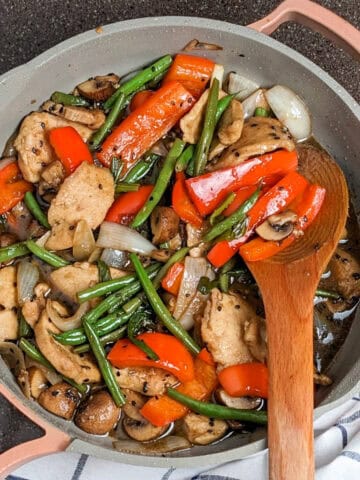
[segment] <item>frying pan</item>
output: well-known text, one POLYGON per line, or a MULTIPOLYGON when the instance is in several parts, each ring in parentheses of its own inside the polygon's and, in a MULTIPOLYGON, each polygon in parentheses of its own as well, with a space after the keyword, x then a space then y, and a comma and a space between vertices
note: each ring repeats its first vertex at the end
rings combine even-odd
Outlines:
MULTIPOLYGON (((139 68, 164 54, 177 52, 193 38, 222 45, 223 51, 206 53, 209 57, 226 66, 226 70, 235 70, 265 86, 280 84, 287 85, 305 99, 313 115, 313 130, 316 138, 340 164, 348 178, 350 189, 355 193, 360 187, 360 179, 357 172, 360 167, 360 107, 344 89, 316 65, 291 49, 264 35, 272 32, 285 21, 294 20, 323 33, 349 51, 359 60, 360 52, 360 32, 335 14, 308 0, 286 0, 267 17, 247 28, 219 21, 186 17, 170 17, 148 18, 121 22, 103 27, 101 34, 90 31, 63 42, 26 64, 15 69, 0 77, 0 146, 4 144, 22 117, 40 105, 56 89, 67 91, 85 78, 115 70, 120 75, 139 68)), ((0 478, 16 467, 36 457, 64 450, 89 454, 114 461, 147 466, 174 466, 179 467, 205 465, 238 459, 263 450, 266 446, 266 431, 260 427, 247 436, 236 435, 208 447, 194 447, 189 451, 176 453, 165 458, 124 454, 113 450, 110 438, 91 436, 80 430, 74 425, 48 413, 35 402, 25 398, 4 362, 0 359, 0 392, 19 410, 44 430, 43 437, 16 446, 0 455, 0 478)), ((329 373, 334 380, 332 385, 321 390, 317 399, 316 416, 336 406, 357 391, 360 374, 360 356, 358 352, 358 341, 360 337, 360 319, 358 315, 344 344, 334 360, 329 373)), ((358 199, 353 195, 357 215, 360 207, 358 199)))

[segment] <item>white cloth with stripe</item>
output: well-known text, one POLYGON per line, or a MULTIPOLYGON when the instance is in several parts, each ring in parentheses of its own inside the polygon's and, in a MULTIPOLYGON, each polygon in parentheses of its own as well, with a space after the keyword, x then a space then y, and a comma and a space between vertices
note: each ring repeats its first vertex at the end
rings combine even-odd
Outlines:
MULTIPOLYGON (((138 480, 144 478, 151 480, 267 480, 267 452, 263 452, 245 459, 209 468, 183 469, 171 469, 138 467, 106 461, 84 455, 65 453, 53 455, 36 460, 20 468, 6 479, 11 480, 97 480, 105 478, 113 479, 138 480)), ((333 410, 323 415, 315 421, 316 480, 360 480, 360 393, 333 410)))

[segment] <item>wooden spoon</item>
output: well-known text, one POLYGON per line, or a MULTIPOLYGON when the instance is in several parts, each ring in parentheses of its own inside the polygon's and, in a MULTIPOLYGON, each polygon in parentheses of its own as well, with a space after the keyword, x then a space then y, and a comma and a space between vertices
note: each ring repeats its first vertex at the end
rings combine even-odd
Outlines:
POLYGON ((275 257, 265 261, 247 263, 261 291, 265 308, 268 340, 269 396, 268 408, 269 416, 268 435, 269 457, 269 479, 274 480, 310 480, 314 478, 313 423, 314 390, 313 381, 313 300, 320 278, 332 255, 344 230, 348 209, 348 194, 346 182, 342 172, 335 162, 325 153, 310 147, 302 146, 299 150, 299 161, 300 171, 310 182, 318 184, 326 188, 326 196, 321 210, 314 224, 306 231, 304 236, 275 257))

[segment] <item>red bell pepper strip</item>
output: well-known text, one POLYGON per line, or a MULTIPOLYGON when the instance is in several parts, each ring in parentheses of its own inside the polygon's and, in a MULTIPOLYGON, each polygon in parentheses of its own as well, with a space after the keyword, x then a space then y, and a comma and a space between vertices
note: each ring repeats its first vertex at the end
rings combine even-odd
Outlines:
POLYGON ((92 155, 87 145, 83 140, 78 132, 71 126, 61 127, 52 129, 49 134, 49 140, 64 168, 67 175, 69 175, 74 172, 79 165, 84 162, 92 164, 93 160, 92 155))
MULTIPOLYGON (((295 231, 305 231, 313 222, 316 218, 322 206, 325 196, 325 189, 317 185, 310 185, 306 189, 300 202, 295 201, 293 210, 299 216, 295 226, 295 231)), ((239 250, 240 255, 247 261, 255 261, 264 260, 280 252, 293 243, 298 236, 294 233, 280 242, 266 241, 259 237, 241 246, 239 250)))
POLYGON ((199 352, 198 357, 209 365, 211 366, 215 366, 216 365, 212 355, 211 354, 205 347, 199 352))
POLYGON ((22 200, 26 192, 32 190, 32 184, 20 178, 21 173, 17 163, 14 162, 7 165, 0 170, 0 214, 6 213, 22 200))
POLYGON ((214 62, 208 59, 201 57, 183 54, 176 55, 170 68, 163 80, 163 85, 164 85, 171 81, 177 81, 181 83, 195 98, 199 98, 205 89, 214 69, 214 62))
POLYGON ((119 368, 134 366, 151 367, 161 368, 173 374, 182 382, 191 381, 194 377, 194 362, 192 356, 186 348, 176 337, 166 334, 154 332, 147 332, 136 337, 143 341, 158 355, 159 359, 155 361, 148 358, 144 352, 135 345, 128 339, 119 339, 110 351, 107 357, 111 364, 119 368))
POLYGON ((168 292, 176 296, 178 295, 183 275, 184 269, 184 263, 177 262, 171 266, 163 279, 162 278, 161 284, 162 288, 168 292))
POLYGON ((151 193, 153 189, 153 185, 145 185, 140 187, 137 191, 129 192, 120 195, 114 202, 107 213, 105 220, 111 222, 129 225, 134 217, 141 209, 146 202, 151 193))
POLYGON ((246 396, 268 398, 268 369, 263 363, 253 362, 251 363, 247 363, 239 364, 227 367, 220 371, 218 375, 219 381, 221 385, 228 394, 235 397, 239 397, 246 396))
POLYGON ((130 111, 132 112, 143 105, 155 92, 151 90, 142 90, 135 94, 132 99, 130 103, 130 111))
POLYGON ((173 81, 165 84, 158 90, 139 107, 125 118, 106 139, 103 144, 101 150, 97 153, 97 157, 103 165, 109 167, 111 160, 113 156, 120 158, 124 165, 122 173, 126 173, 137 161, 155 142, 165 135, 192 106, 195 101, 194 97, 178 82, 173 81))
MULTIPOLYGON (((287 206, 303 193, 308 184, 307 180, 297 172, 290 172, 264 194, 260 198, 247 214, 248 220, 248 227, 245 235, 240 238, 229 241, 224 240, 215 245, 209 252, 207 257, 212 264, 218 268, 224 265, 228 260, 234 256, 240 246, 246 242, 257 226, 269 216, 284 210, 287 206)), ((253 187, 249 187, 242 189, 240 196, 245 198, 253 187)))
MULTIPOLYGON (((218 384, 215 367, 209 364, 197 356, 194 362, 195 378, 190 381, 182 383, 176 390, 182 393, 198 400, 208 400, 218 384)), ((172 399, 167 395, 162 395, 158 397, 153 397, 145 403, 140 412, 149 422, 156 426, 163 426, 181 418, 189 411, 188 408, 172 399)))
POLYGON ((197 208, 200 214, 204 216, 210 214, 227 195, 230 192, 235 191, 244 186, 257 185, 262 178, 273 175, 283 175, 297 168, 298 160, 296 151, 289 152, 285 150, 280 150, 275 152, 252 158, 243 162, 238 165, 221 169, 196 177, 190 178, 186 180, 186 184, 190 197, 197 208))
POLYGON ((176 175, 176 181, 172 191, 172 205, 174 210, 183 221, 190 223, 197 228, 201 228, 203 223, 203 219, 190 199, 188 192, 185 186, 185 182, 186 178, 184 172, 178 172, 176 175))

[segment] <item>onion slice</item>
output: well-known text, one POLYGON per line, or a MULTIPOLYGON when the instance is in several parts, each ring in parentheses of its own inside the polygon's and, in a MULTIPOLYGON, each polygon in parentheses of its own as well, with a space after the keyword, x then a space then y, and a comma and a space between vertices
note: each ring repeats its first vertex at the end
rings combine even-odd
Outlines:
POLYGON ((16 378, 18 383, 26 397, 30 399, 30 387, 27 369, 26 370, 24 354, 20 348, 15 344, 11 342, 0 342, 0 354, 5 362, 16 378))
POLYGON ((46 367, 35 360, 32 359, 26 356, 25 360, 26 368, 28 369, 33 366, 43 371, 44 374, 46 378, 51 385, 53 385, 62 381, 63 377, 54 370, 52 370, 46 367))
POLYGON ((33 299, 34 294, 34 289, 39 280, 40 276, 39 270, 37 265, 28 260, 23 260, 19 262, 17 270, 17 284, 18 302, 21 307, 26 301, 33 299))
POLYGON ((157 248, 152 243, 135 230, 123 225, 111 222, 104 221, 101 226, 97 242, 97 246, 103 248, 109 248, 117 250, 122 250, 137 253, 148 256, 157 248))
POLYGON ((85 302, 81 304, 75 313, 71 316, 64 316, 66 313, 66 309, 59 302, 48 299, 46 305, 46 311, 50 319, 54 324, 57 328, 64 332, 77 328, 81 326, 81 320, 84 314, 89 310, 90 306, 89 302, 85 302))
POLYGON ((287 87, 281 85, 277 85, 266 91, 265 96, 272 110, 280 122, 282 122, 288 129, 293 137, 298 141, 303 141, 310 137, 312 129, 310 113, 305 103, 297 94, 287 87))
POLYGON ((73 244, 73 257, 78 261, 83 261, 88 259, 95 248, 95 241, 93 233, 87 222, 84 220, 80 220, 77 225, 75 230, 73 244))
POLYGON ((266 99, 264 95, 265 91, 264 89, 259 89, 254 92, 248 97, 244 100, 242 102, 243 111, 245 120, 253 116, 257 107, 262 106, 267 103, 266 99))
POLYGON ((245 99, 254 92, 259 89, 259 85, 253 81, 234 72, 230 72, 228 76, 228 86, 227 90, 229 94, 236 94, 236 98, 241 101, 245 99))
POLYGON ((143 443, 137 441, 125 439, 120 439, 113 442, 113 445, 116 450, 121 452, 134 454, 147 455, 161 455, 175 451, 184 450, 190 448, 191 444, 186 438, 181 436, 170 435, 154 441, 143 443))

